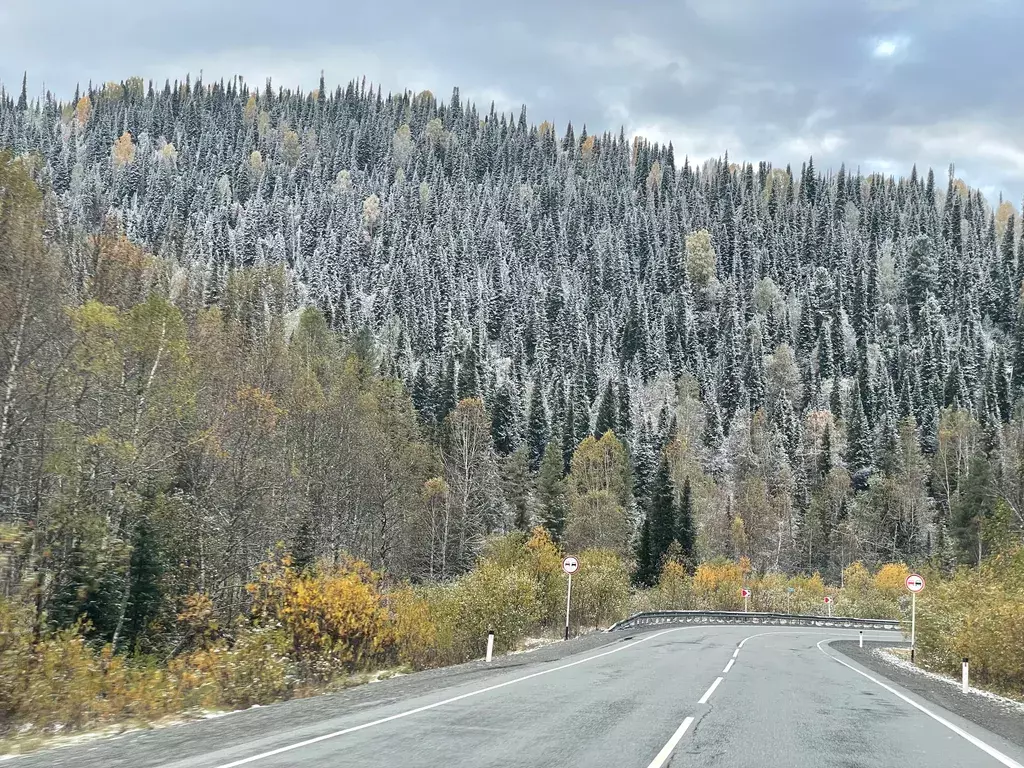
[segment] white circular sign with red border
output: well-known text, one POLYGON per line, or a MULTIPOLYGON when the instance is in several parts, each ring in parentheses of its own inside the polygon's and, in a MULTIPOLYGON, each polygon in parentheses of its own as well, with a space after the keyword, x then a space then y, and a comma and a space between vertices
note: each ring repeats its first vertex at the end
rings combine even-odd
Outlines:
POLYGON ((913 593, 921 592, 925 586, 925 581, 922 576, 915 574, 910 574, 906 580, 906 588, 913 593))
POLYGON ((562 562, 562 568, 565 573, 570 575, 576 572, 580 566, 577 558, 573 556, 566 556, 562 562))

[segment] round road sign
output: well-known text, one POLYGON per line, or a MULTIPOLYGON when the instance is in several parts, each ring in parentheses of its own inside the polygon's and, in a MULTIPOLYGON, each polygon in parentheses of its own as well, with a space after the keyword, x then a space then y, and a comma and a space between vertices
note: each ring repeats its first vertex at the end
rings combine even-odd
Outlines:
POLYGON ((925 586, 925 582, 922 576, 916 574, 912 574, 907 577, 906 582, 907 589, 913 593, 921 592, 925 586))
POLYGON ((563 571, 568 574, 573 574, 579 569, 579 563, 576 557, 572 556, 568 556, 563 559, 562 564, 563 571))

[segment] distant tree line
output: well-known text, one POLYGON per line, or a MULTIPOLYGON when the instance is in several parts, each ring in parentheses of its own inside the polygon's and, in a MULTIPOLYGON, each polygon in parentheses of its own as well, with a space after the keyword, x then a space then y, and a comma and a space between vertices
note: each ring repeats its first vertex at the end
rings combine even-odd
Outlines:
POLYGON ((299 565, 356 555, 394 579, 445 581, 469 570, 488 535, 542 524, 568 549, 604 547, 631 559, 636 583, 654 584, 666 563, 747 557, 756 572, 820 573, 834 580, 853 562, 975 563, 1024 528, 1024 334, 1020 297, 1024 252, 1014 205, 992 206, 953 176, 939 186, 932 172, 901 179, 760 165, 676 162, 674 147, 527 120, 428 93, 385 94, 363 82, 311 93, 187 80, 159 87, 134 79, 87 88, 70 102, 0 96, 0 450, 0 583, 5 595, 30 596, 40 621, 63 626, 84 615, 117 649, 157 647, 188 594, 207 593, 226 618, 246 609, 245 583, 276 542, 285 542, 299 565))

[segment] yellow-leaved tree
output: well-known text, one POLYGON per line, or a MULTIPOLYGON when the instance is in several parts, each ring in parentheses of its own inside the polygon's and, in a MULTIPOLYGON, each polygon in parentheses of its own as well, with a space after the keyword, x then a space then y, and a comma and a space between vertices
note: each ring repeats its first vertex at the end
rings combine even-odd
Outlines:
POLYGON ((284 555, 260 565, 256 579, 246 587, 252 599, 252 612, 255 619, 264 624, 279 626, 287 636, 293 657, 302 665, 309 679, 329 679, 340 668, 353 670, 367 667, 391 656, 395 643, 395 636, 389 612, 379 588, 380 578, 365 562, 349 559, 336 566, 321 565, 300 575, 294 567, 290 556, 284 555))
POLYGON ((111 151, 113 163, 115 168, 120 168, 131 163, 135 157, 136 149, 129 132, 125 131, 114 143, 111 151))
POLYGON ((88 123, 92 110, 92 103, 90 97, 87 95, 81 97, 78 101, 75 108, 75 116, 79 125, 84 127, 88 123))
POLYGON ((599 548, 625 555, 628 550, 629 527, 626 512, 631 490, 629 464, 624 445, 610 430, 597 441, 590 435, 579 445, 572 458, 569 479, 570 503, 566 526, 566 542, 570 549, 580 551, 586 548, 599 548))
POLYGON ((685 242, 685 265, 689 281, 697 288, 702 290, 707 288, 716 272, 716 254, 711 239, 710 233, 706 230, 698 230, 687 234, 685 242))

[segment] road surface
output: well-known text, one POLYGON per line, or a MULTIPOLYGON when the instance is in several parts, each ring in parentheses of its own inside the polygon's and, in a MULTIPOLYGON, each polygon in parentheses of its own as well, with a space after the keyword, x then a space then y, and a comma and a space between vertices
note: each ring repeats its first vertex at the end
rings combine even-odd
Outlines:
MULTIPOLYGON (((44 752, 10 761, 11 768, 242 768, 339 768, 457 768, 512 767, 719 768, 1024 768, 1024 749, 907 692, 829 648, 829 640, 856 637, 856 631, 746 626, 688 626, 633 633, 613 632, 603 646, 562 658, 512 657, 515 664, 458 674, 390 681, 334 696, 291 702, 205 721, 44 752)), ((897 633, 865 632, 865 639, 901 639, 897 633)))

